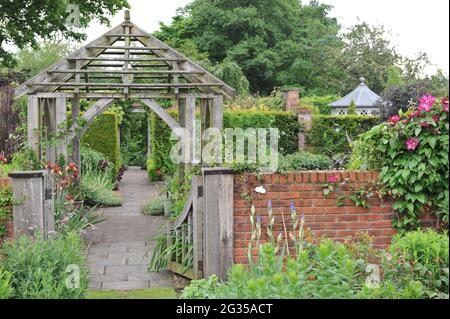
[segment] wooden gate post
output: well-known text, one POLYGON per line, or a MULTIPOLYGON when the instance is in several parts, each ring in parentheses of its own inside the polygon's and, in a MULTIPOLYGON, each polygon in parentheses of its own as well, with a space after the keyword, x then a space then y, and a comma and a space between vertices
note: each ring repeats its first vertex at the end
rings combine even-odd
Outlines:
POLYGON ((222 279, 226 279, 228 269, 233 263, 234 240, 233 229, 233 221, 234 207, 233 203, 234 189, 234 172, 232 169, 220 168, 203 168, 204 182, 203 196, 204 200, 204 260, 205 278, 215 274, 222 279))
POLYGON ((15 237, 26 235, 34 235, 37 231, 41 232, 46 240, 49 234, 55 230, 53 192, 53 179, 48 175, 48 171, 28 171, 26 172, 14 172, 9 175, 12 179, 13 193, 13 216, 15 237))

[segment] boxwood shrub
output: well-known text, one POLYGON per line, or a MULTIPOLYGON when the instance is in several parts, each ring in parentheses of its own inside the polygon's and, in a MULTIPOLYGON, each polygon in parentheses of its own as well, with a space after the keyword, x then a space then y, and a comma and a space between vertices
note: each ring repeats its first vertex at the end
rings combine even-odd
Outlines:
POLYGON ((82 138, 82 144, 86 145, 95 150, 105 155, 108 160, 113 163, 117 173, 121 165, 120 154, 119 119, 116 113, 106 112, 96 118, 82 138))

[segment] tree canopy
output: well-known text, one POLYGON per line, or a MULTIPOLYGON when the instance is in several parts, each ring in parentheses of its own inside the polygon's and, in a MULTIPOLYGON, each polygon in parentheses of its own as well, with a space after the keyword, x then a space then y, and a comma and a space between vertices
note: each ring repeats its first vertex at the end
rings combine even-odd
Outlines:
POLYGON ((336 19, 330 16, 331 6, 313 0, 307 3, 295 0, 195 0, 177 12, 169 25, 161 23, 160 31, 156 32, 156 36, 178 48, 189 47, 202 55, 203 64, 206 58, 212 66, 225 60, 235 62, 242 70, 243 74, 248 81, 251 92, 267 94, 277 87, 297 87, 308 94, 332 94, 343 95, 354 89, 362 76, 366 78, 369 86, 377 93, 381 93, 391 85, 397 85, 413 82, 418 80, 428 60, 422 53, 412 60, 400 55, 389 41, 388 32, 383 26, 371 26, 365 23, 360 23, 344 31, 336 19))
POLYGON ((67 40, 84 40, 87 36, 78 30, 87 27, 91 21, 97 20, 103 23, 109 23, 108 16, 116 13, 124 7, 129 7, 127 0, 99 0, 93 1, 75 0, 71 0, 70 4, 78 6, 79 12, 71 11, 67 0, 24 0, 20 1, 0 0, 0 63, 4 65, 12 65, 15 61, 12 54, 8 50, 7 46, 15 46, 19 48, 36 47, 39 39, 47 39, 58 33, 67 40), (79 21, 79 25, 74 27, 72 23, 68 23, 68 21, 74 22, 71 18, 73 14, 76 14, 76 22, 79 21))

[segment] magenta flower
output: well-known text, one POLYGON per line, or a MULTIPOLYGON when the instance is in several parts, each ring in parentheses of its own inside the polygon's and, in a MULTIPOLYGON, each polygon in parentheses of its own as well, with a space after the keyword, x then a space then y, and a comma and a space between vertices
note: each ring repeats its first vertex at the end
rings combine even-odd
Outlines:
POLYGON ((438 121, 439 123, 440 117, 439 115, 433 115, 432 118, 434 121, 435 122, 437 123, 438 121))
POLYGON ((450 98, 446 97, 442 99, 442 102, 443 112, 448 113, 449 113, 449 99, 450 98))
POLYGON ((329 183, 333 184, 338 182, 339 177, 336 175, 330 175, 332 176, 328 176, 328 183, 329 183))
POLYGON ((402 118, 398 115, 393 115, 395 116, 391 116, 389 120, 390 123, 394 125, 398 123, 401 119, 402 118))
POLYGON ((417 138, 411 138, 406 141, 406 147, 408 151, 415 151, 419 145, 420 144, 420 140, 417 138))
POLYGON ((436 101, 436 97, 433 96, 429 94, 427 94, 419 98, 419 110, 424 110, 422 111, 430 112, 432 108, 436 101))
POLYGON ((412 113, 410 115, 411 118, 419 117, 421 116, 421 112, 420 107, 419 105, 419 110, 412 113))
POLYGON ((432 105, 428 104, 420 104, 418 108, 420 110, 418 111, 431 112, 432 108, 433 105, 431 104, 432 105))
POLYGON ((420 122, 420 126, 426 128, 424 127, 428 127, 431 125, 427 122, 420 122))

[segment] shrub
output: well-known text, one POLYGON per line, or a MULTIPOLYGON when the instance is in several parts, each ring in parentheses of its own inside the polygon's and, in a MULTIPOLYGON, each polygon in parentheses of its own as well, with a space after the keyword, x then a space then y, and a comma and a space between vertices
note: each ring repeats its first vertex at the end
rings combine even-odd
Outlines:
POLYGON ((107 160, 108 160, 114 164, 115 172, 117 173, 121 166, 120 157, 119 127, 119 121, 118 116, 114 113, 110 113, 106 112, 96 118, 82 138, 82 143, 97 151, 105 156, 107 160))
POLYGON ((15 293, 14 289, 11 287, 11 283, 12 273, 4 270, 0 268, 0 300, 4 299, 8 299, 13 297, 15 293))
POLYGON ((86 173, 104 174, 110 177, 111 180, 113 180, 115 176, 115 171, 114 164, 108 161, 106 156, 99 152, 91 148, 83 146, 80 151, 81 163, 81 170, 83 174, 86 173))
POLYGON ((220 287, 220 283, 219 278, 215 275, 208 277, 210 278, 194 281, 192 281, 190 285, 183 290, 181 297, 183 299, 214 299, 218 288, 220 287))
POLYGON ((449 289, 448 277, 449 257, 449 242, 448 233, 440 234, 432 230, 409 232, 401 236, 397 235, 394 239, 389 250, 392 258, 385 267, 385 279, 395 282, 397 281, 400 286, 406 281, 419 281, 423 286, 431 298, 437 297, 441 297, 446 294, 448 299, 449 289))
POLYGON ((154 216, 160 216, 164 214, 165 202, 167 201, 160 199, 155 199, 144 202, 141 207, 143 213, 146 214, 154 216))
POLYGON ((331 109, 329 105, 331 103, 341 98, 338 96, 330 95, 326 95, 328 96, 310 96, 302 97, 300 101, 301 106, 304 107, 312 106, 316 109, 317 109, 320 114, 325 115, 330 115, 331 113, 331 109))
POLYGON ((343 165, 350 159, 351 149, 351 142, 357 139, 359 135, 371 129, 371 128, 379 123, 379 118, 370 116, 349 115, 339 116, 328 116, 318 115, 313 117, 313 122, 312 127, 307 136, 307 143, 313 148, 314 152, 326 155, 334 159, 338 156, 343 158, 342 163, 343 165))
POLYGON ((448 190, 449 176, 449 162, 448 158, 449 146, 448 103, 444 98, 442 105, 437 105, 433 96, 424 96, 420 101, 419 108, 391 117, 389 121, 373 128, 373 129, 360 137, 364 146, 364 151, 359 154, 361 163, 368 163, 381 171, 380 176, 380 181, 396 200, 393 206, 399 213, 399 217, 395 222, 395 226, 400 229, 417 229, 419 218, 425 211, 431 209, 434 213, 439 212, 439 207, 445 199, 445 195, 448 190))
POLYGON ((84 298, 87 290, 87 272, 85 266, 85 253, 83 247, 82 241, 76 234, 68 234, 67 236, 45 241, 39 236, 34 240, 25 236, 8 243, 4 247, 4 251, 6 256, 0 263, 0 267, 12 274, 10 281, 11 287, 15 290, 14 298, 23 299, 75 299, 84 298), (73 288, 66 284, 66 280, 70 279, 69 266, 78 266, 79 272, 79 288, 73 288))
POLYGON ((82 198, 86 204, 93 206, 97 206, 112 207, 121 206, 123 199, 117 192, 113 191, 115 186, 108 175, 104 174, 100 174, 92 172, 87 172, 82 175, 80 189, 82 198))
POLYGON ((332 162, 327 156, 318 154, 314 154, 306 152, 300 152, 294 154, 288 155, 281 158, 279 165, 279 172, 299 171, 306 170, 326 170, 330 168, 332 164, 332 162))

